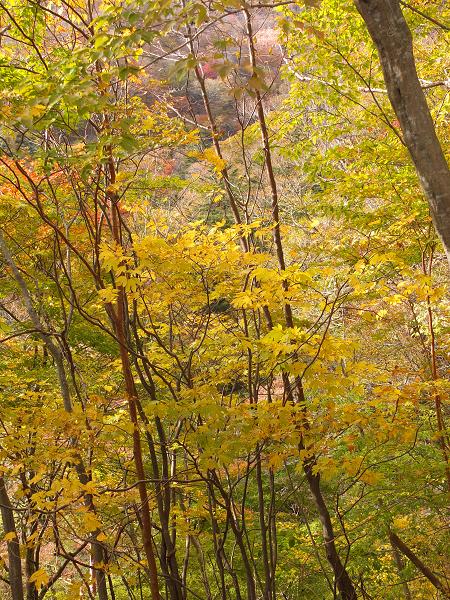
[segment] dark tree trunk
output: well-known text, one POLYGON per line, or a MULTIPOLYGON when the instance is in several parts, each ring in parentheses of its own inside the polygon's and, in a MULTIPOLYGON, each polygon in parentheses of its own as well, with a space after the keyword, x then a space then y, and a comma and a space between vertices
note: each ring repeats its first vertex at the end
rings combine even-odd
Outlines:
POLYGON ((355 588, 344 565, 341 560, 335 544, 335 536, 330 514, 323 497, 320 487, 320 475, 312 473, 315 460, 304 463, 304 471, 319 515, 319 519, 321 523, 327 560, 331 566, 333 571, 336 586, 339 592, 342 600, 357 600, 357 596, 355 588))
MULTIPOLYGON (((399 573, 399 576, 403 579, 402 572, 405 567, 404 562, 400 553, 398 549, 395 544, 391 541, 392 554, 399 573)), ((402 588, 405 600, 413 600, 411 594, 408 584, 406 580, 402 580, 402 588)))
POLYGON ((442 242, 450 265, 450 170, 439 142, 423 90, 417 75, 413 51, 412 36, 400 7, 399 0, 355 0, 356 5, 378 50, 388 95, 401 127, 406 145, 412 158, 422 186, 428 201, 435 228, 442 242))
POLYGON ((20 548, 15 525, 13 508, 8 495, 3 477, 0 477, 0 510, 2 519, 3 527, 5 534, 14 534, 15 538, 7 540, 8 562, 8 574, 12 600, 24 600, 22 573, 22 568, 20 554, 20 548))
POLYGON ((450 598, 450 594, 449 590, 445 588, 442 582, 419 558, 393 531, 389 531, 389 538, 392 546, 396 548, 410 560, 414 565, 432 584, 437 589, 442 593, 445 598, 450 598))

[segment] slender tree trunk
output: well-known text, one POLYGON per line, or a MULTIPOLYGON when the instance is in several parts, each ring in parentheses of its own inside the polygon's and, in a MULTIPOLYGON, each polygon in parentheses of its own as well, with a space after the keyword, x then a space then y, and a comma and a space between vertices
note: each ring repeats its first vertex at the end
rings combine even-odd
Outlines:
POLYGON ((13 508, 10 501, 6 488, 4 478, 0 476, 0 509, 3 527, 5 534, 11 534, 12 538, 7 540, 8 564, 8 574, 12 600, 24 600, 24 596, 22 574, 22 570, 19 541, 17 535, 15 524, 13 508))
MULTIPOLYGON (((397 547, 391 541, 392 555, 398 571, 401 579, 402 577, 402 572, 405 566, 400 553, 397 547)), ((411 593, 407 581, 403 580, 401 584, 405 600, 412 600, 411 593)))
MULTIPOLYGON (((341 594, 342 600, 356 600, 357 596, 355 588, 349 576, 345 566, 340 559, 335 543, 335 537, 330 514, 320 487, 320 475, 314 474, 312 470, 316 462, 314 457, 303 464, 305 474, 321 521, 327 559, 333 571, 337 587, 341 594)), ((273 235, 279 268, 283 272, 286 267, 280 225, 279 202, 277 183, 273 167, 272 154, 269 140, 269 136, 261 94, 257 88, 255 92, 257 114, 260 128, 264 152, 265 162, 272 200, 273 235)), ((305 401, 303 387, 300 378, 296 378, 292 386, 286 373, 283 380, 286 395, 293 400, 295 391, 296 401, 305 407, 305 401)), ((252 27, 251 17, 249 11, 245 9, 244 12, 246 19, 248 43, 251 64, 254 72, 257 72, 257 64, 252 27)), ((294 328, 294 320, 291 306, 287 302, 284 306, 285 323, 288 328, 294 328)), ((288 291, 288 282, 284 279, 283 284, 284 289, 288 291)), ((301 440, 299 447, 304 448, 301 440)))
MULTIPOLYGON (((182 577, 180 577, 175 545, 170 534, 170 517, 172 500, 168 470, 169 461, 167 441, 163 425, 159 417, 154 417, 158 435, 161 458, 161 475, 154 440, 147 427, 150 423, 139 399, 136 398, 137 409, 140 418, 146 427, 144 433, 150 457, 154 482, 154 489, 161 531, 161 540, 159 558, 162 572, 171 600, 181 600, 185 594, 182 577)), ((152 375, 147 364, 143 363, 145 374, 139 367, 139 362, 135 358, 134 362, 141 382, 147 391, 151 400, 156 403, 156 391, 152 375)), ((135 342, 139 351, 143 356, 144 352, 133 320, 132 325, 135 342)))
POLYGON ((273 600, 277 598, 276 581, 277 551, 277 534, 276 511, 276 507, 275 502, 276 498, 275 481, 273 469, 270 469, 269 474, 270 500, 268 511, 268 535, 270 555, 272 579, 272 587, 271 591, 273 600))
MULTIPOLYGON (((219 591, 221 600, 227 600, 227 596, 225 580, 225 561, 223 555, 223 542, 216 517, 216 503, 212 488, 212 483, 208 485, 208 506, 211 523, 212 532, 216 563, 219 570, 219 576, 220 586, 219 591)), ((239 586, 236 587, 236 597, 240 600, 241 596, 240 595, 239 586)))
POLYGON ((419 558, 391 529, 389 532, 389 538, 392 546, 396 548, 409 559, 420 572, 431 582, 433 586, 441 592, 445 598, 450 598, 450 593, 448 589, 446 589, 441 581, 419 558))
MULTIPOLYGON (((449 440, 445 422, 441 396, 437 389, 434 389, 433 392, 437 427, 439 436, 438 440, 442 453, 445 470, 448 491, 450 492, 450 477, 449 444, 449 440)), ((430 296, 428 293, 426 297, 427 305, 427 310, 430 352, 430 370, 433 381, 437 381, 439 377, 436 348, 436 342, 433 313, 430 296)), ((422 253, 422 268, 424 275, 431 277, 434 253, 434 249, 431 247, 428 264, 427 263, 425 252, 422 253)))
POLYGON ((317 509, 322 527, 323 536, 325 544, 325 550, 327 559, 333 570, 336 586, 340 593, 342 600, 356 600, 357 596, 355 588, 337 551, 335 543, 335 536, 330 514, 323 497, 320 487, 320 474, 314 474, 312 470, 315 460, 304 464, 304 468, 305 474, 317 509))
MULTIPOLYGON (((118 343, 128 405, 130 420, 133 425, 133 456, 137 479, 137 484, 141 505, 140 510, 142 525, 142 532, 143 544, 147 562, 151 595, 152 600, 160 600, 157 570, 152 538, 152 528, 142 450, 137 408, 137 393, 130 361, 126 331, 126 295, 123 287, 119 286, 116 306, 113 312, 113 323, 118 343)), ((108 192, 107 196, 110 206, 113 238, 116 244, 121 245, 120 218, 117 195, 108 192)), ((109 184, 115 184, 115 167, 111 157, 109 163, 109 184)))
POLYGON ((30 578, 36 570, 34 548, 26 548, 25 563, 25 570, 27 579, 26 588, 26 592, 27 600, 38 600, 38 591, 36 587, 32 581, 30 584, 30 578))
POLYGON ((191 542, 195 548, 197 553, 201 574, 205 592, 206 600, 212 600, 212 595, 209 583, 204 554, 200 544, 198 540, 194 535, 190 535, 191 542))
POLYGON ((412 158, 422 186, 428 201, 435 228, 442 242, 450 265, 450 170, 439 142, 425 96, 417 75, 413 51, 412 36, 401 10, 399 0, 355 0, 356 5, 378 50, 388 95, 401 127, 406 145, 412 158))
POLYGON ((142 451, 137 413, 136 401, 137 393, 135 387, 128 354, 124 326, 124 309, 125 297, 122 287, 119 291, 117 310, 117 317, 115 322, 116 334, 119 340, 121 360, 129 411, 130 419, 133 425, 133 455, 138 483, 138 488, 141 504, 140 510, 142 522, 142 534, 144 549, 147 561, 150 583, 151 594, 152 600, 159 600, 159 588, 157 574, 156 562, 153 547, 151 528, 151 522, 145 472, 143 462, 142 451))
MULTIPOLYGON (((201 91, 202 100, 208 120, 211 132, 213 146, 219 159, 223 161, 223 156, 220 143, 219 141, 220 137, 216 122, 213 115, 209 98, 205 83, 205 78, 200 68, 197 64, 194 68, 194 72, 201 91)), ((233 192, 227 167, 224 165, 220 170, 230 207, 232 211, 234 220, 236 224, 241 224, 242 222, 237 201, 233 192)), ((187 31, 190 51, 195 57, 196 53, 193 40, 192 28, 188 24, 187 31)), ((243 237, 240 240, 243 251, 248 251, 249 248, 247 239, 243 237)))
MULTIPOLYGON (((170 535, 170 517, 173 500, 170 482, 171 476, 170 471, 167 441, 163 425, 159 417, 155 417, 155 422, 158 434, 162 463, 162 471, 161 486, 163 505, 163 511, 161 515, 161 525, 164 538, 165 554, 164 559, 167 565, 169 573, 169 577, 168 586, 172 600, 182 600, 183 596, 182 580, 180 576, 176 554, 176 549, 175 538, 170 535)), ((172 461, 172 467, 175 468, 175 463, 172 461)))
POLYGON ((187 533, 185 540, 185 553, 183 562, 182 573, 182 584, 183 596, 182 600, 187 600, 187 590, 186 586, 189 568, 190 553, 191 543, 191 536, 187 533))
POLYGON ((257 451, 259 455, 256 465, 256 478, 258 494, 258 509, 260 525, 263 567, 264 569, 264 592, 263 596, 264 600, 271 600, 273 587, 272 582, 273 574, 271 568, 272 564, 270 559, 268 547, 268 524, 266 523, 264 498, 263 481, 261 465, 261 450, 258 444, 257 451))
POLYGON ((212 477, 211 481, 213 485, 215 485, 220 492, 227 515, 228 521, 233 532, 236 543, 240 551, 243 566, 246 574, 247 592, 247 600, 256 600, 257 597, 255 581, 252 567, 248 553, 245 545, 243 533, 235 517, 235 510, 233 504, 233 500, 220 483, 218 476, 215 472, 211 472, 212 477))

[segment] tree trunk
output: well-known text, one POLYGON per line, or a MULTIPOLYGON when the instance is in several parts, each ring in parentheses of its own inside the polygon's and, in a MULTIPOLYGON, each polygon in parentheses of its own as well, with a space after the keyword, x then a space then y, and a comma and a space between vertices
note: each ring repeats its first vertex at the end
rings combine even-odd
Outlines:
MULTIPOLYGON (((400 553, 398 549, 392 541, 391 542, 392 554, 399 573, 400 578, 403 579, 402 572, 405 566, 400 553)), ((405 600, 412 600, 411 593, 408 584, 406 580, 402 580, 402 588, 405 600)))
MULTIPOLYGON (((127 318, 127 312, 126 295, 123 286, 119 286, 116 306, 112 315, 115 332, 118 342, 130 420, 133 426, 133 457, 137 479, 137 486, 140 498, 141 534, 147 563, 150 587, 150 596, 152 600, 159 600, 160 596, 155 555, 153 549, 152 528, 146 479, 143 458, 137 408, 138 398, 128 351, 127 330, 126 322, 127 318)), ((117 205, 118 199, 115 194, 107 193, 107 198, 110 204, 113 240, 120 246, 122 242, 120 231, 120 218, 119 209, 117 205)), ((115 184, 115 168, 111 157, 109 163, 110 184, 115 184)))
POLYGON ((437 589, 442 593, 445 598, 450 598, 449 590, 446 589, 441 581, 419 558, 391 529, 389 532, 389 538, 392 546, 396 548, 408 558, 414 565, 432 584, 437 589))
POLYGON ((428 201, 435 228, 443 244, 450 266, 450 170, 439 142, 425 96, 417 75, 413 51, 412 36, 400 7, 399 0, 355 0, 356 5, 378 50, 388 95, 401 127, 406 145, 412 158, 422 186, 428 201))
POLYGON ((336 548, 335 541, 335 536, 330 514, 324 500, 320 487, 320 475, 312 472, 314 461, 305 462, 304 470, 319 516, 322 528, 326 554, 327 559, 332 568, 336 586, 340 593, 341 600, 356 600, 357 596, 355 588, 349 576, 345 566, 342 562, 336 548))
POLYGON ((0 510, 2 519, 3 527, 5 534, 14 534, 14 538, 7 541, 8 561, 8 574, 12 600, 24 600, 22 573, 22 568, 20 554, 20 548, 16 530, 13 510, 6 488, 4 478, 0 477, 0 510))
MULTIPOLYGON (((313 474, 312 468, 315 463, 315 458, 304 463, 304 472, 321 521, 327 559, 333 571, 337 588, 341 594, 342 600, 356 600, 357 596, 355 588, 345 566, 340 559, 335 543, 335 537, 330 514, 321 491, 319 474, 313 474)), ((256 108, 264 152, 265 165, 271 193, 272 203, 273 238, 279 267, 281 272, 285 272, 286 266, 281 234, 278 189, 272 161, 272 154, 262 97, 259 90, 255 90, 256 108)), ((292 401, 305 406, 305 398, 301 379, 297 377, 293 387, 291 385, 288 375, 284 373, 283 382, 286 395, 292 401), (293 394, 294 389, 297 396, 295 401, 293 394)), ((250 13, 246 8, 244 14, 246 19, 249 55, 254 74, 258 68, 250 13)), ((289 303, 285 303, 284 308, 285 323, 288 328, 294 329, 294 318, 292 308, 289 303)), ((283 284, 284 290, 288 291, 288 282, 284 279, 283 284)), ((269 316, 268 325, 272 329, 272 320, 269 316)), ((303 449, 303 441, 300 440, 299 448, 303 449)))

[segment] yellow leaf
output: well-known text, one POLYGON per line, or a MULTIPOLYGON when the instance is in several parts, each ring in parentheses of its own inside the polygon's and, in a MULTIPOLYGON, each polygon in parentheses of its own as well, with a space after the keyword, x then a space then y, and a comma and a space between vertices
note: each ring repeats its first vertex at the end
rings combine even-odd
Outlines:
POLYGON ((402 516, 404 517, 397 517, 393 519, 393 524, 396 529, 403 529, 407 527, 409 523, 409 520, 407 516, 402 516))
POLYGON ((118 294, 118 290, 117 289, 112 287, 113 286, 108 286, 104 288, 103 288, 98 291, 98 295, 104 303, 116 302, 118 294))
POLYGON ((34 583, 37 590, 40 590, 43 586, 47 584, 49 580, 49 576, 48 575, 44 569, 39 569, 39 570, 32 574, 29 580, 30 583, 34 583))
POLYGON ((44 473, 44 469, 40 469, 36 475, 31 479, 30 478, 29 484, 31 484, 36 483, 42 479, 44 473))
POLYGON ((88 512, 83 515, 84 525, 87 530, 88 531, 93 532, 97 530, 101 527, 101 522, 95 514, 96 513, 90 512, 88 512))
POLYGON ((29 548, 33 548, 35 545, 35 541, 39 534, 39 531, 35 531, 34 533, 29 536, 26 540, 26 547, 29 548))
POLYGON ((377 483, 382 479, 382 475, 380 473, 368 470, 366 472, 362 474, 361 479, 364 482, 370 485, 373 485, 377 483))
POLYGON ((81 587, 82 586, 81 582, 72 582, 69 586, 67 592, 69 597, 65 600, 79 600, 81 587))
POLYGON ((213 148, 208 148, 202 152, 191 152, 190 155, 206 162, 210 164, 214 167, 214 171, 220 175, 226 166, 226 162, 222 158, 221 159, 213 148))

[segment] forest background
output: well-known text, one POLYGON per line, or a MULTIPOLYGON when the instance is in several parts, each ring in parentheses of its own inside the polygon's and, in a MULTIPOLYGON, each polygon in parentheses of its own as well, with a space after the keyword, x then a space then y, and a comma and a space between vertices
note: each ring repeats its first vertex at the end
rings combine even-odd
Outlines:
POLYGON ((450 597, 449 533, 449 349, 450 174, 446 160, 450 98, 447 3, 422 0, 313 0, 276 2, 233 0, 0 0, 0 510, 3 529, 0 546, 0 597, 9 600, 190 600, 441 599, 450 597))

